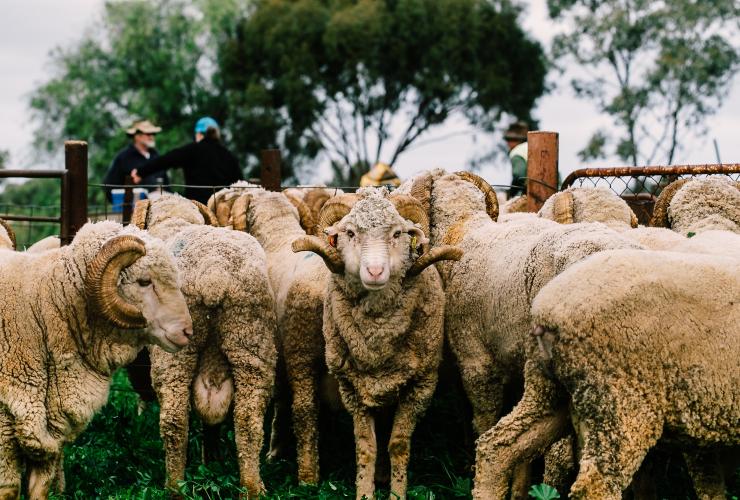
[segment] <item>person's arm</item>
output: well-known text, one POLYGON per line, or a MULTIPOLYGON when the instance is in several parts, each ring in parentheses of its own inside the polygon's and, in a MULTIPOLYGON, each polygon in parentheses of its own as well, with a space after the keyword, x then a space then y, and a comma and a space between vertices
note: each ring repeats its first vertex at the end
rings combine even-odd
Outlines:
POLYGON ((157 171, 164 171, 173 167, 184 167, 193 156, 193 149, 196 143, 191 143, 181 147, 176 148, 161 156, 148 160, 135 170, 138 177, 143 178, 157 171))

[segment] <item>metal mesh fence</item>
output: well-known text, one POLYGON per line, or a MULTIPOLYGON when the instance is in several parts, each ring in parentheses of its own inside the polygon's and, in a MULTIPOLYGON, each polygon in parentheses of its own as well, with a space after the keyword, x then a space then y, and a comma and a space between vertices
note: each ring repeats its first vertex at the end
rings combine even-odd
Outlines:
POLYGON ((625 200, 635 213, 641 224, 647 224, 652 216, 654 205, 663 188, 677 179, 689 177, 704 177, 712 175, 723 175, 735 181, 740 180, 740 164, 713 164, 709 165, 650 166, 646 167, 621 167, 582 169, 574 171, 563 182, 561 190, 571 187, 604 187, 610 189, 625 200))

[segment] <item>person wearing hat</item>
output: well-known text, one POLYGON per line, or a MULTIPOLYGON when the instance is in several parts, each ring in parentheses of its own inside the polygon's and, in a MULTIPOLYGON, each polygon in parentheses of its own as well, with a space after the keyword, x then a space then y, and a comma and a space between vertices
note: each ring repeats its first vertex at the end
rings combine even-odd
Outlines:
MULTIPOLYGON (((219 125, 212 117, 202 117, 196 123, 194 129, 195 140, 191 143, 172 150, 165 154, 144 163, 131 173, 135 183, 139 183, 154 172, 171 168, 178 167, 183 169, 186 186, 227 186, 243 178, 242 171, 235 156, 222 144, 219 125)), ((187 198, 206 203, 215 190, 210 188, 186 187, 185 194, 187 198)))
MULTIPOLYGON (((131 174, 133 170, 140 166, 149 159, 158 157, 158 153, 155 147, 155 134, 161 132, 161 128, 154 125, 149 120, 135 121, 125 132, 131 139, 131 143, 116 155, 103 180, 103 184, 119 186, 124 184, 126 176, 131 174)), ((143 184, 153 186, 168 183, 167 173, 163 171, 153 171, 143 179, 143 184)), ((108 200, 112 201, 111 188, 106 186, 104 190, 108 200)), ((149 191, 155 191, 157 187, 150 187, 149 191)))
POLYGON ((511 183, 512 187, 509 192, 509 196, 512 197, 522 194, 526 194, 527 158, 528 154, 527 139, 528 125, 523 122, 520 121, 512 123, 505 133, 504 138, 507 142, 512 169, 512 179, 511 183))

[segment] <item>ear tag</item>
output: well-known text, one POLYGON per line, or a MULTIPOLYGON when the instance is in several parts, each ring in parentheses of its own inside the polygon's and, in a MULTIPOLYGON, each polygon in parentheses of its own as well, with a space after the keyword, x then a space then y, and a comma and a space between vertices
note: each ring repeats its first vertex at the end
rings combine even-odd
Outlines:
POLYGON ((337 243, 337 236, 336 234, 334 235, 329 235, 328 238, 328 242, 331 247, 335 247, 336 249, 337 243))
POLYGON ((417 245, 417 238, 416 236, 412 236, 410 243, 410 246, 412 251, 416 249, 417 245))

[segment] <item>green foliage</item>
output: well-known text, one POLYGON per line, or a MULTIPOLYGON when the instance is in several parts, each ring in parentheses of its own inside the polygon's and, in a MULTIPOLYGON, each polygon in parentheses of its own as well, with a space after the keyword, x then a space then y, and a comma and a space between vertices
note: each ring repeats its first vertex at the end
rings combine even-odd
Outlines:
POLYGON ((231 111, 239 114, 232 122, 242 150, 253 140, 268 141, 288 153, 286 160, 297 166, 306 163, 322 151, 331 161, 339 183, 354 183, 358 177, 353 166, 369 166, 380 160, 391 164, 420 136, 458 112, 480 127, 491 126, 504 111, 526 119, 534 102, 544 91, 545 63, 541 47, 524 34, 518 24, 516 11, 506 1, 466 0, 386 0, 380 1, 258 0, 254 11, 240 22, 238 30, 223 46, 220 65, 231 111), (266 125, 263 138, 252 135, 254 122, 266 125))
POLYGON ((50 54, 53 77, 31 93, 30 105, 36 122, 35 141, 37 151, 58 155, 63 139, 71 137, 89 142, 91 181, 100 181, 116 153, 129 142, 123 130, 135 119, 146 118, 163 127, 163 132, 157 137, 159 149, 168 149, 192 140, 192 126, 201 114, 209 114, 218 119, 225 118, 224 104, 201 68, 209 65, 208 52, 204 47, 208 41, 206 25, 198 11, 185 0, 157 0, 150 2, 130 1, 106 2, 102 18, 94 24, 84 37, 74 45, 56 49, 50 54))
POLYGON ((561 498, 558 491, 554 488, 544 483, 537 485, 533 485, 528 493, 532 497, 538 500, 552 500, 561 498))
MULTIPOLYGON (((169 497, 164 487, 164 454, 158 430, 159 411, 156 404, 149 405, 139 416, 137 406, 138 398, 133 392, 124 371, 120 369, 114 376, 108 404, 97 414, 85 432, 72 444, 65 447, 66 494, 51 497, 57 499, 116 499, 163 500, 169 497)), ((439 387, 430 407, 414 433, 409 471, 408 500, 470 499, 472 489, 473 441, 469 410, 461 389, 447 371, 454 367, 444 367, 439 387)), ((261 474, 267 489, 266 500, 300 499, 309 500, 354 499, 354 452, 351 420, 345 412, 322 412, 321 467, 323 480, 316 486, 297 484, 296 465, 293 458, 262 465, 261 474)), ((224 424, 220 430, 220 458, 206 465, 202 464, 202 424, 195 418, 191 418, 188 448, 188 464, 180 492, 184 499, 219 499, 236 498, 240 492, 233 428, 224 424)), ((654 477, 661 498, 686 498, 691 485, 681 457, 662 453, 651 459, 663 465, 654 477)), ((559 498, 555 490, 545 484, 531 487, 530 496, 541 499, 559 498)), ((740 467, 730 481, 729 497, 738 496, 740 483, 740 467)), ((377 498, 388 498, 388 491, 380 491, 377 498)))
POLYGON ((581 154, 582 160, 614 155, 633 164, 672 163, 681 147, 681 141, 690 133, 700 134, 705 131, 704 120, 719 109, 730 88, 740 57, 731 34, 736 32, 740 15, 740 7, 735 0, 653 2, 649 0, 547 0, 551 16, 565 20, 567 31, 553 39, 552 56, 561 62, 572 61, 578 64, 577 75, 570 81, 575 94, 594 101, 602 112, 612 117, 621 134, 612 141, 603 131, 597 131, 581 154))

